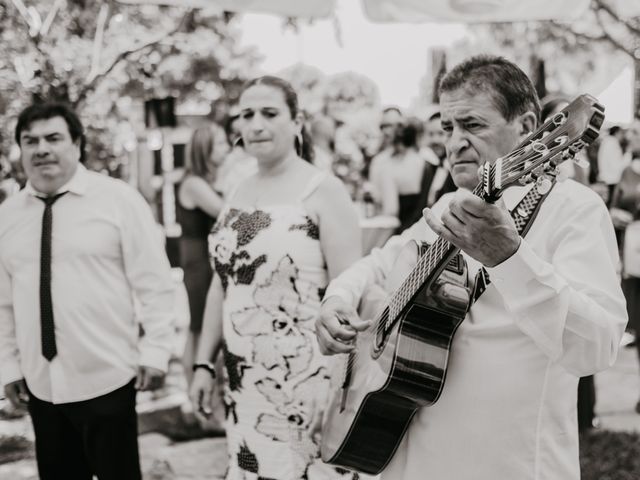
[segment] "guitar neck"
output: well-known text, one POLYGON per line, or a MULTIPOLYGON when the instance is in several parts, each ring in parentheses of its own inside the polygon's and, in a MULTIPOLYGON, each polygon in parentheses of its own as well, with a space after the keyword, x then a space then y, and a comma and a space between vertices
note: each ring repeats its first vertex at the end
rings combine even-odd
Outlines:
MULTIPOLYGON (((389 310, 390 318, 396 318, 413 299, 420 290, 428 283, 439 277, 446 266, 451 260, 460 250, 442 237, 438 237, 436 241, 428 247, 426 251, 419 259, 416 265, 400 286, 393 294, 389 302, 389 310)), ((472 191, 476 195, 483 198, 483 193, 482 184, 480 184, 472 191)))

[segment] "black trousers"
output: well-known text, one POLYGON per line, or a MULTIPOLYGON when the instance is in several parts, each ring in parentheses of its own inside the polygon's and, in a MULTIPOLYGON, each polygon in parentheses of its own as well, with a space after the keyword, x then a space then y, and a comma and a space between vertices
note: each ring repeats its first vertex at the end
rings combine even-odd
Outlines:
POLYGON ((595 389, 594 377, 592 374, 591 376, 581 377, 578 384, 577 404, 578 420, 578 426, 580 431, 584 431, 592 428, 595 415, 596 392, 595 389))
POLYGON ((101 480, 141 480, 137 435, 137 418, 135 408, 136 391, 133 380, 127 385, 107 394, 90 400, 60 404, 55 404, 38 399, 30 391, 28 409, 33 423, 35 435, 36 459, 41 480, 92 480, 94 474, 101 480))

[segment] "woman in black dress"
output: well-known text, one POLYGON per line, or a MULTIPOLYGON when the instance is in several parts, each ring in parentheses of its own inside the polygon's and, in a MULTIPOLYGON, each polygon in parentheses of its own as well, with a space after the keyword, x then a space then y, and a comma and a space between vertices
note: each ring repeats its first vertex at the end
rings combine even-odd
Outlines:
POLYGON ((177 219, 182 228, 182 235, 179 242, 180 256, 180 263, 184 273, 184 282, 187 292, 190 310, 190 330, 183 359, 187 378, 190 384, 195 346, 199 340, 206 296, 212 277, 212 270, 208 254, 208 235, 223 205, 222 196, 214 190, 213 185, 216 179, 218 168, 230 150, 224 130, 216 124, 209 124, 198 128, 193 132, 189 146, 185 175, 177 190, 177 219))

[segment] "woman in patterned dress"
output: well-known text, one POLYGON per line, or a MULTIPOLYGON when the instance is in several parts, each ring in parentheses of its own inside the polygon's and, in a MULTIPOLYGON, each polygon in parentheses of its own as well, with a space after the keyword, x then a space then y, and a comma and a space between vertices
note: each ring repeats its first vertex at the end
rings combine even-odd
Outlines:
MULTIPOLYGON (((319 457, 319 439, 322 410, 327 403, 329 382, 326 357, 321 356, 314 332, 314 322, 324 290, 329 281, 361 256, 361 241, 357 214, 344 185, 337 179, 310 164, 312 148, 305 131, 295 92, 287 82, 275 77, 262 77, 248 83, 240 98, 242 140, 248 153, 258 158, 258 173, 243 181, 230 196, 212 232, 209 246, 215 273, 208 295, 202 334, 196 359, 202 362, 210 361, 221 348, 225 359, 225 385, 226 427, 229 462, 227 479, 275 479, 284 480, 357 478, 355 474, 324 464, 319 457)), ((190 394, 197 409, 208 413, 214 382, 206 369, 196 369, 190 394)))

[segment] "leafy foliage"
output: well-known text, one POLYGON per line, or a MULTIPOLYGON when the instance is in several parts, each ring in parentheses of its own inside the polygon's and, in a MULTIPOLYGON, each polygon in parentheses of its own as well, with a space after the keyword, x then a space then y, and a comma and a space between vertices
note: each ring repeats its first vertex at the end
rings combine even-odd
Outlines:
POLYGON ((239 32, 232 16, 215 12, 146 5, 138 6, 123 5, 113 0, 32 0, 25 4, 20 0, 0 0, 0 90, 13 94, 0 96, 0 156, 10 153, 11 134, 17 113, 32 101, 47 99, 67 101, 80 113, 87 128, 89 158, 95 169, 115 166, 125 140, 117 137, 116 132, 141 134, 143 100, 171 95, 177 97, 179 108, 209 107, 218 103, 226 105, 237 98, 241 84, 249 77, 258 58, 254 50, 243 50, 238 47, 239 32))
POLYGON ((473 44, 467 45, 471 50, 465 53, 476 53, 473 49, 482 49, 507 55, 521 65, 528 66, 536 59, 543 60, 545 65, 548 90, 554 93, 562 92, 570 94, 582 90, 598 91, 605 87, 611 78, 611 73, 621 70, 624 64, 631 60, 637 62, 640 57, 640 17, 627 18, 615 8, 616 4, 611 0, 591 0, 590 8, 579 18, 571 22, 547 21, 485 24, 469 27, 478 36, 473 44))

